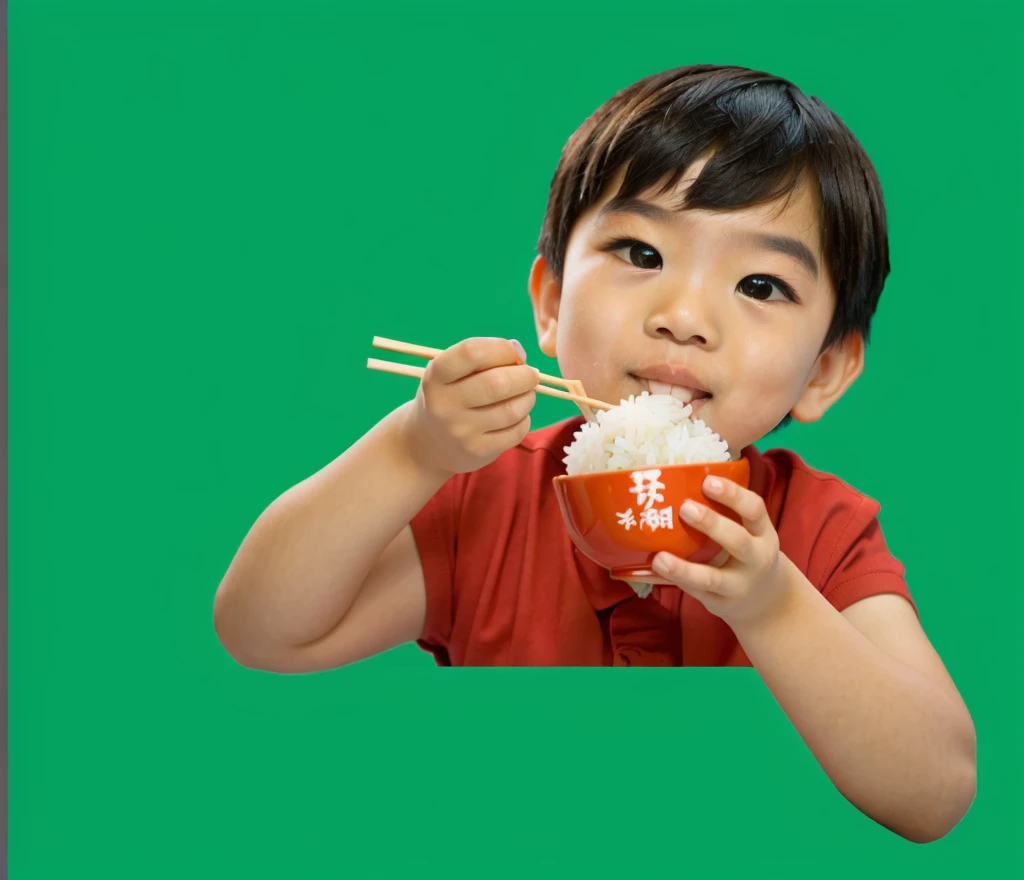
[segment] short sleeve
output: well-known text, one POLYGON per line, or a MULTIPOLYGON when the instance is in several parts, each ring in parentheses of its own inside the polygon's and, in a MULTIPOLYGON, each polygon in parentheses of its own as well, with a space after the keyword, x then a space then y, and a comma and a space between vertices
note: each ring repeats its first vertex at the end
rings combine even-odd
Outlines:
POLYGON ((905 581, 905 567, 891 553, 886 543, 878 517, 879 504, 866 496, 860 496, 846 516, 836 517, 833 521, 838 536, 832 545, 821 592, 837 610, 841 611, 860 600, 878 594, 897 594, 906 599, 918 613, 905 581))
POLYGON ((417 642, 422 649, 432 652, 440 665, 449 665, 447 648, 452 633, 454 612, 454 580, 457 539, 464 486, 463 475, 457 475, 447 481, 410 522, 420 559, 426 590, 426 618, 422 636, 417 642))

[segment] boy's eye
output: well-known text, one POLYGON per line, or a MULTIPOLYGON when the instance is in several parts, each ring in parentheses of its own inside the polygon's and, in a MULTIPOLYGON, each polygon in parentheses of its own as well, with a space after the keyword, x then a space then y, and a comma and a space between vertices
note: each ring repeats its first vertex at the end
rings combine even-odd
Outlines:
POLYGON ((635 267, 643 269, 656 269, 661 267, 662 261, 656 249, 638 240, 624 238, 612 242, 601 249, 613 253, 628 248, 628 259, 635 267))
MULTIPOLYGON (((737 286, 737 290, 746 296, 759 302, 780 301, 800 302, 792 286, 774 276, 758 274, 745 277, 737 286)), ((602 251, 617 253, 624 250, 629 251, 624 257, 635 267, 646 270, 660 269, 662 265, 662 258, 655 248, 639 240, 628 238, 618 238, 601 247, 602 251)))
POLYGON ((767 275, 751 275, 743 279, 736 288, 743 294, 758 301, 767 302, 765 301, 780 300, 797 301, 797 297, 791 286, 773 276, 767 275), (779 294, 773 297, 773 292, 779 294))

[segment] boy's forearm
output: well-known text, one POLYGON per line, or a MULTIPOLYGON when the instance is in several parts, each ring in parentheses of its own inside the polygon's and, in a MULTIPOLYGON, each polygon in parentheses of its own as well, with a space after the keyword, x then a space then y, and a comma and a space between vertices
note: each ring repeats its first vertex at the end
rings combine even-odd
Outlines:
POLYGON ((445 482, 449 475, 427 473, 409 456, 402 429, 406 406, 392 412, 339 458, 277 498, 261 515, 244 540, 219 588, 214 612, 220 640, 244 653, 247 645, 260 652, 306 645, 331 631, 353 603, 361 586, 382 552, 445 482))
POLYGON ((962 818, 973 799, 975 782, 975 746, 973 726, 959 696, 886 654, 837 612, 788 559, 789 598, 784 610, 770 620, 735 632, 746 654, 836 787, 864 813, 907 839, 924 842, 943 836, 962 818))

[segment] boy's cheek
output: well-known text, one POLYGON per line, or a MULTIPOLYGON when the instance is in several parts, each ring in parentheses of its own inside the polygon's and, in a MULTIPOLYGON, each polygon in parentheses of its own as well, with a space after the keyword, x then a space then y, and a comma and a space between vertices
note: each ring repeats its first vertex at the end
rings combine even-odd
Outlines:
POLYGON ((612 329, 615 325, 612 320, 595 322, 590 315, 570 314, 560 321, 557 349, 559 363, 563 376, 582 380, 588 393, 592 396, 607 394, 614 396, 622 393, 627 380, 626 369, 627 358, 622 350, 621 334, 615 334, 612 329))

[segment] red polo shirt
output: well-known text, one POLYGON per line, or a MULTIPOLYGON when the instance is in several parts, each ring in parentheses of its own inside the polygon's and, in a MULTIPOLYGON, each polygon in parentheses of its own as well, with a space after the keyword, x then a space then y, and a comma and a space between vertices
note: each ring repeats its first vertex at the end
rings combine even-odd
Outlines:
MULTIPOLYGON (((654 587, 650 596, 641 600, 626 583, 613 580, 604 569, 578 552, 565 530, 551 481, 564 472, 563 451, 583 421, 579 417, 532 432, 521 444, 481 470, 451 478, 411 522, 422 563, 427 593, 426 625, 419 646, 433 653, 439 665, 568 666, 619 665, 750 666, 730 627, 676 587, 654 587)), ((764 498, 783 551, 839 611, 871 594, 896 593, 912 601, 904 579, 904 566, 889 553, 877 519, 880 505, 835 477, 809 468, 794 452, 774 449, 761 455, 752 445, 741 452, 751 467, 750 488, 764 498)))

